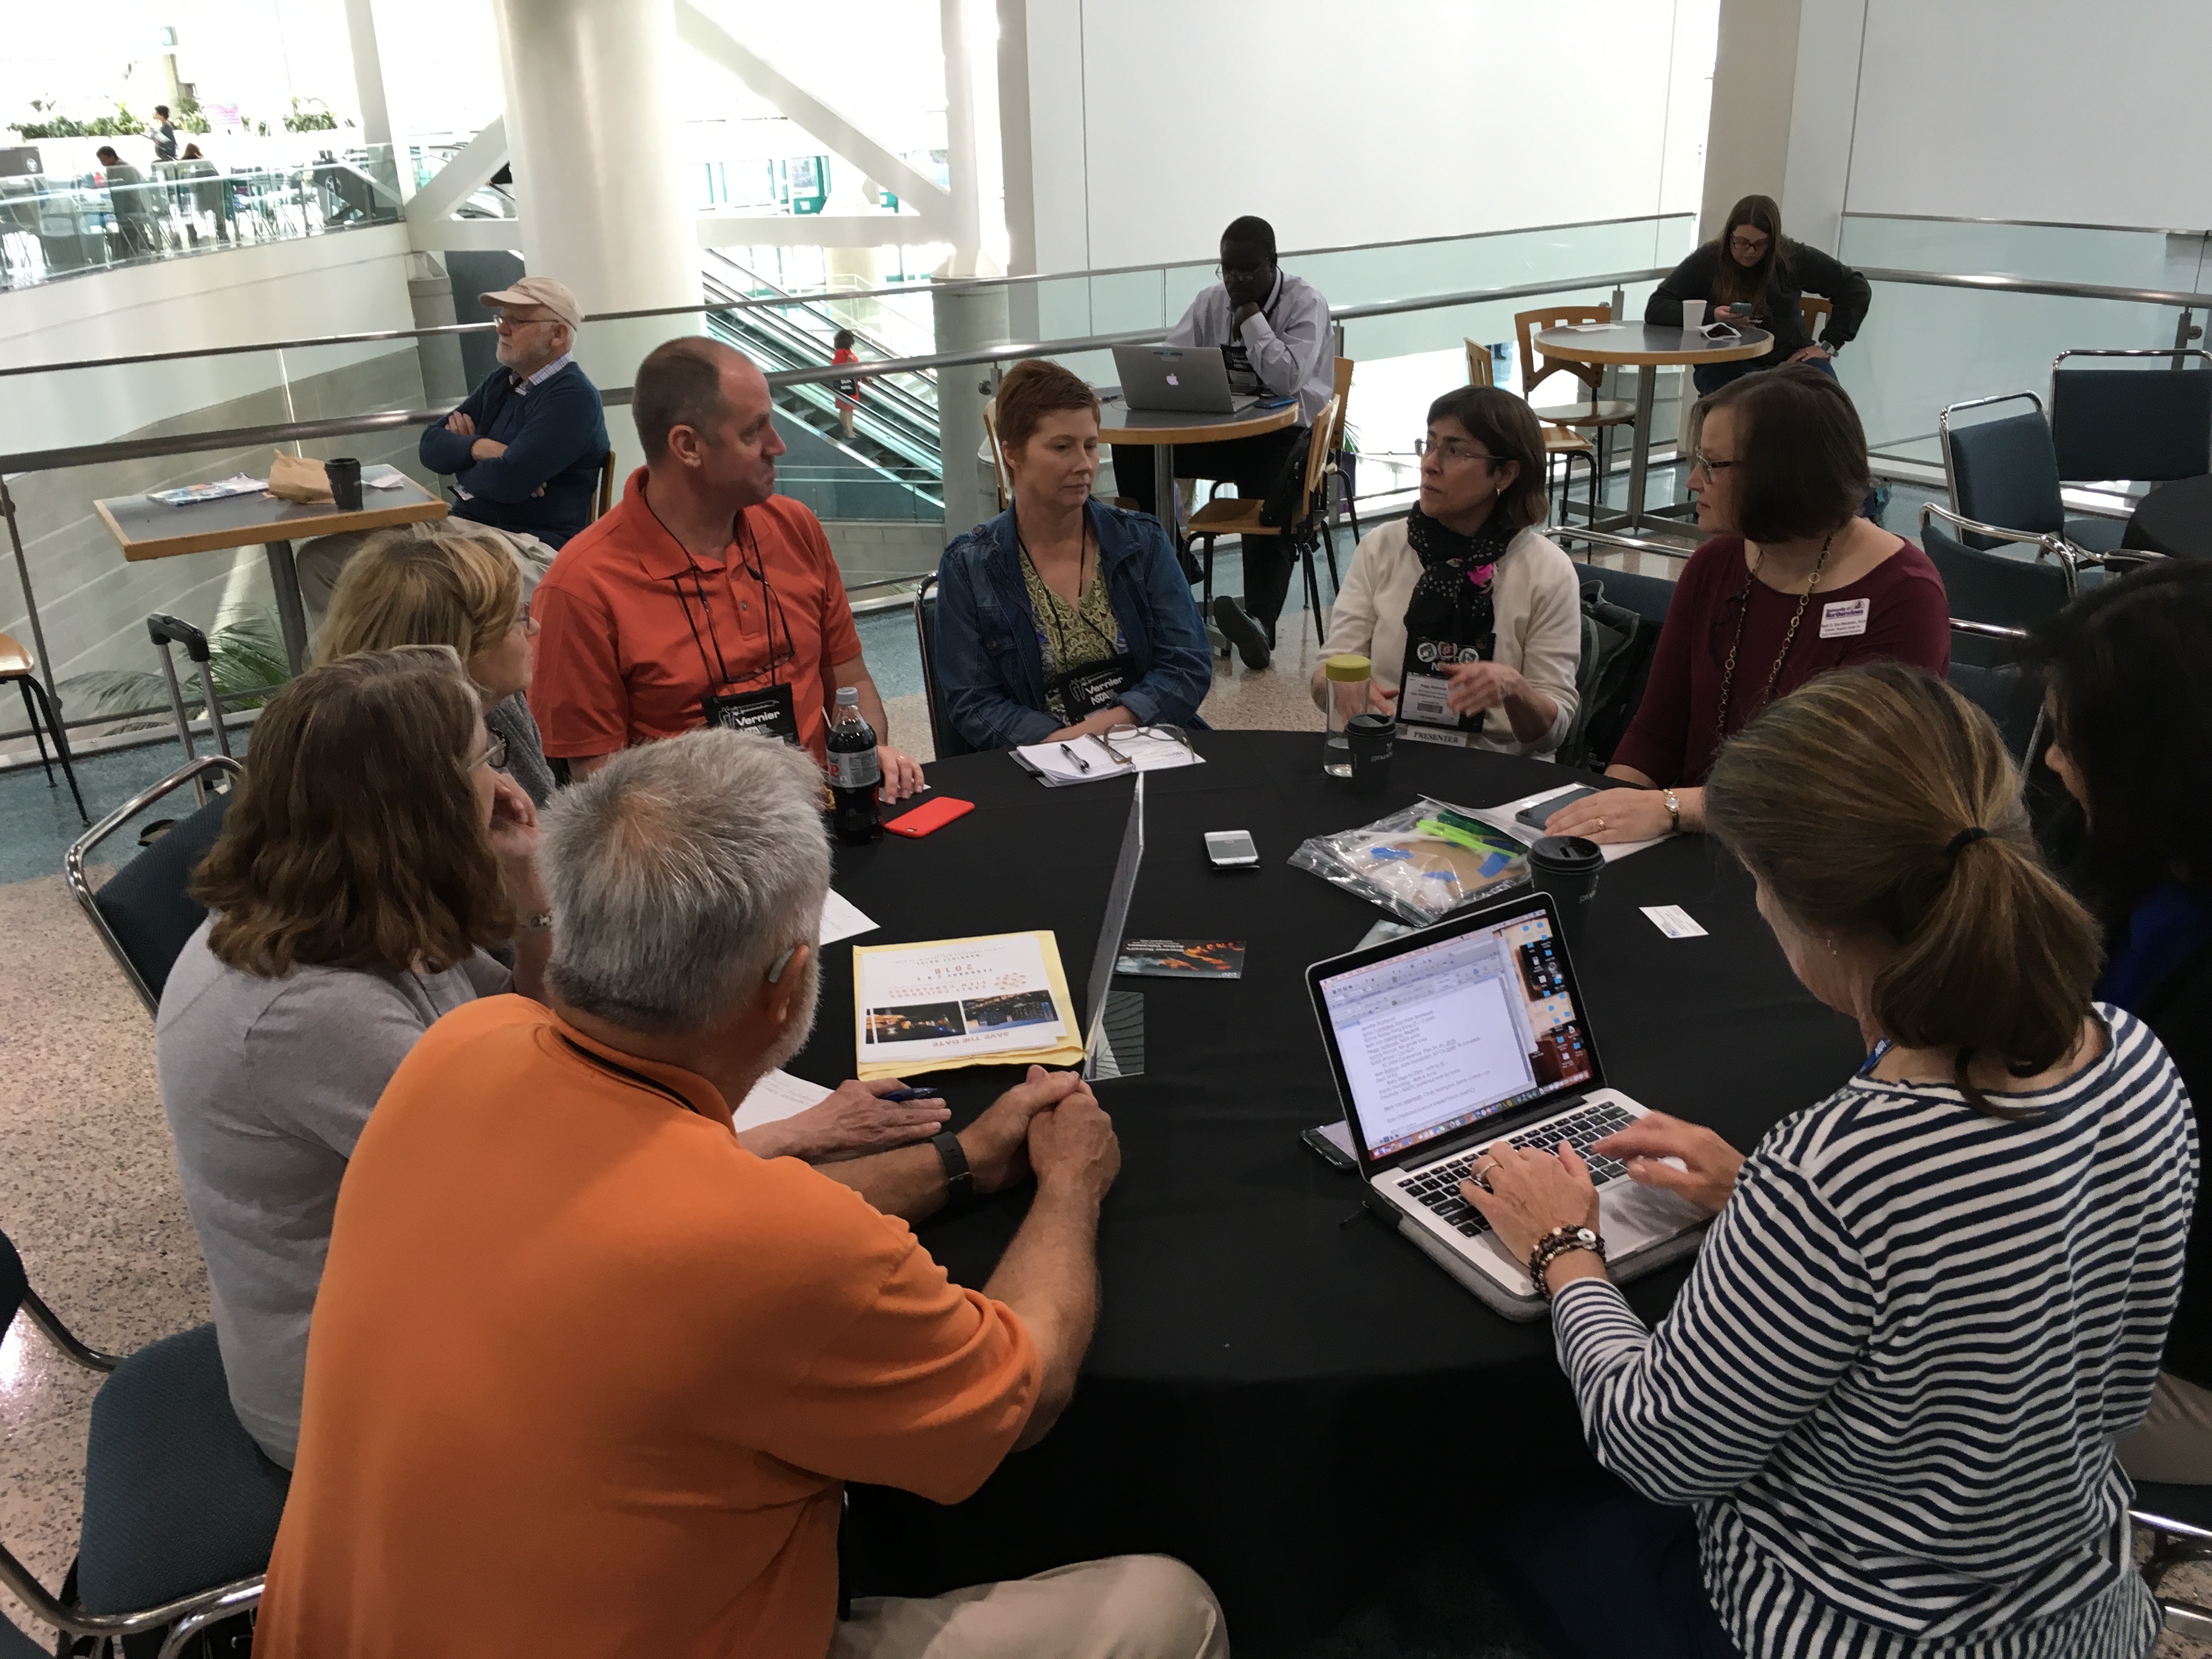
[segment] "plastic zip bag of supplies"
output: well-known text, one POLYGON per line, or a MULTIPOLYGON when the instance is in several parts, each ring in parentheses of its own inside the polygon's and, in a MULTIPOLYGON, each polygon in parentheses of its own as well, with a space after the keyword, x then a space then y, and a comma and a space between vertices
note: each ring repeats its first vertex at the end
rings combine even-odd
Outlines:
POLYGON ((1530 878, 1526 850, 1516 839, 1437 800, 1424 798, 1412 806, 1367 825, 1307 840, 1291 855, 1290 863, 1375 903, 1415 927, 1427 925, 1480 898, 1490 897, 1530 878))

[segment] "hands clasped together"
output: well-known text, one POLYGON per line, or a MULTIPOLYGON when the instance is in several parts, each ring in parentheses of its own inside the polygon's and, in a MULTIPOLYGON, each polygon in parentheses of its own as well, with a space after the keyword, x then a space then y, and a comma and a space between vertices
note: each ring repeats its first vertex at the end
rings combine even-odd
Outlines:
MULTIPOLYGON (((1599 1227, 1599 1200, 1586 1163, 1571 1146, 1562 1144, 1555 1152, 1515 1146, 1501 1139, 1480 1153, 1474 1168, 1486 1186, 1471 1180, 1461 1183, 1461 1196, 1487 1219, 1509 1255, 1525 1263, 1538 1242, 1559 1227, 1599 1227)), ((1632 1181, 1676 1194, 1710 1214, 1717 1214, 1732 1191, 1744 1158, 1712 1130, 1651 1111, 1620 1132, 1595 1144, 1595 1152, 1623 1160, 1632 1181)), ((1554 1283, 1602 1269, 1595 1255, 1577 1252, 1558 1259, 1551 1271, 1554 1283)))

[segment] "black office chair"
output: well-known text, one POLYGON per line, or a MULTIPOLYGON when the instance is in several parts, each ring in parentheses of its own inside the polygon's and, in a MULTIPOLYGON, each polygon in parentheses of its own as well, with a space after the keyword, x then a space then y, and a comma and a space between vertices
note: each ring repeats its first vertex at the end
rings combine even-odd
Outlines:
POLYGON ((2164 482, 2212 473, 2212 354, 2201 349, 2071 349, 2055 358, 2051 382, 2051 428, 2058 475, 2067 480, 2164 482), (2069 358, 2142 358, 2161 360, 2158 368, 2122 369, 2066 367, 2069 358), (2195 360, 2195 368, 2183 368, 2184 360, 2195 360))
POLYGON ((93 826, 68 849, 64 860, 65 882, 150 1014, 155 1012, 168 973, 185 943, 205 919, 206 912, 186 891, 191 875, 217 839, 232 794, 220 790, 210 792, 204 805, 177 823, 94 890, 86 865, 96 848, 135 817, 178 789, 242 774, 240 763, 227 756, 209 756, 194 760, 125 803, 93 826))
MULTIPOLYGON (((0 1581, 52 1632, 57 1651, 72 1651, 71 1641, 89 1640, 94 1653, 137 1651, 161 1634, 158 1659, 175 1659, 195 1634, 257 1607, 290 1478, 263 1454, 235 1418, 212 1325, 199 1327, 120 1358, 94 1350, 70 1333, 32 1291, 18 1252, 0 1233, 0 1332, 22 1310, 79 1364, 110 1374, 93 1401, 79 1552, 60 1596, 51 1592, 10 1553, 0 1547, 0 1581)), ((0 1655, 46 1651, 3 1620, 0 1655)))
MULTIPOLYGON (((2029 540, 2020 533, 1972 522, 1930 502, 1920 511, 1920 539, 1923 550, 1943 578, 1952 617, 2018 629, 2031 627, 2052 617, 2075 596, 2083 574, 2083 559, 2055 534, 2032 539, 2039 552, 2033 559, 1987 551, 1969 544, 1978 532, 1990 532, 1992 542, 2029 540), (1955 535, 1936 525, 1939 519, 1962 533, 1955 535)), ((1966 659, 1978 665, 1995 663, 2001 654, 1990 648, 1971 647, 1966 659)))
POLYGON ((1950 620, 1952 650, 1948 681, 1990 717, 2003 739, 2008 753, 2024 768, 2041 746, 2043 726, 2042 685, 2010 659, 2028 636, 2024 629, 1953 617, 1950 620))
POLYGON ((2137 1482, 2130 1516, 2135 1529, 2151 1538, 2153 1547, 2142 1569, 2148 1585, 2159 1601, 2166 1630, 2212 1641, 2212 1608, 2169 1599, 2160 1594, 2166 1578, 2178 1567, 2191 1562, 2212 1561, 2212 1486, 2187 1486, 2137 1482))
POLYGON ((936 587, 939 579, 933 573, 923 580, 915 594, 914 614, 934 755, 939 760, 977 751, 960 734, 944 706, 934 661, 936 587))
MULTIPOLYGON (((1583 702, 1559 753, 1562 763, 1602 767, 1632 719, 1644 693, 1657 641, 1677 586, 1674 579, 1585 565, 1582 568, 1587 622, 1590 599, 1633 613, 1639 625, 1616 671, 1584 662, 1578 667, 1577 689, 1583 702)), ((1687 549, 1650 540, 1560 526, 1551 532, 1557 541, 1656 554, 1677 562, 1687 558, 1687 549)), ((1585 648, 1589 643, 1590 629, 1585 625, 1585 648)))
POLYGON ((2062 473, 2040 398, 2031 391, 1969 400, 1948 406, 1939 415, 1939 437, 1954 515, 1977 526, 1966 538, 1969 546, 1987 550, 2014 532, 2013 540, 2059 537, 2078 550, 2098 555, 2118 548, 2126 528, 2124 519, 2066 516, 2061 490, 2062 473), (1962 410, 2022 399, 2033 406, 2033 412, 2011 415, 1954 429, 1952 417, 1962 410))

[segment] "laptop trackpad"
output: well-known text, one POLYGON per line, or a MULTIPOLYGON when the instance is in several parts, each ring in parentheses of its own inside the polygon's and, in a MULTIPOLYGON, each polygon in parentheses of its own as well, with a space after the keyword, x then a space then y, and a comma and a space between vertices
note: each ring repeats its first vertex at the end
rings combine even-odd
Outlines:
MULTIPOLYGON (((1705 1212, 1676 1194, 1620 1179, 1600 1189, 1600 1228, 1610 1259, 1619 1261, 1698 1226, 1709 1218, 1705 1212)), ((1486 1231, 1469 1242, 1468 1253, 1488 1275, 1522 1297, 1533 1296, 1535 1289, 1522 1263, 1510 1257, 1494 1231, 1486 1231)))
POLYGON ((1620 1258, 1668 1239, 1708 1219, 1705 1212, 1676 1194, 1623 1180, 1610 1183, 1601 1191, 1601 1231, 1610 1255, 1620 1258))

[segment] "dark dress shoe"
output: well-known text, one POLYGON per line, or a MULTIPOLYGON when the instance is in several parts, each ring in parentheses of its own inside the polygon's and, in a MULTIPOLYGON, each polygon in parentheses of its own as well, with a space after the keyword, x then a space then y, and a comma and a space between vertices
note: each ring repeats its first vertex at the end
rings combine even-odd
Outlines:
POLYGON ((1266 669, 1271 662, 1271 650, 1266 633, 1243 609, 1237 600, 1228 595, 1218 595, 1214 601, 1214 620, 1222 633, 1236 647, 1248 669, 1266 669))

